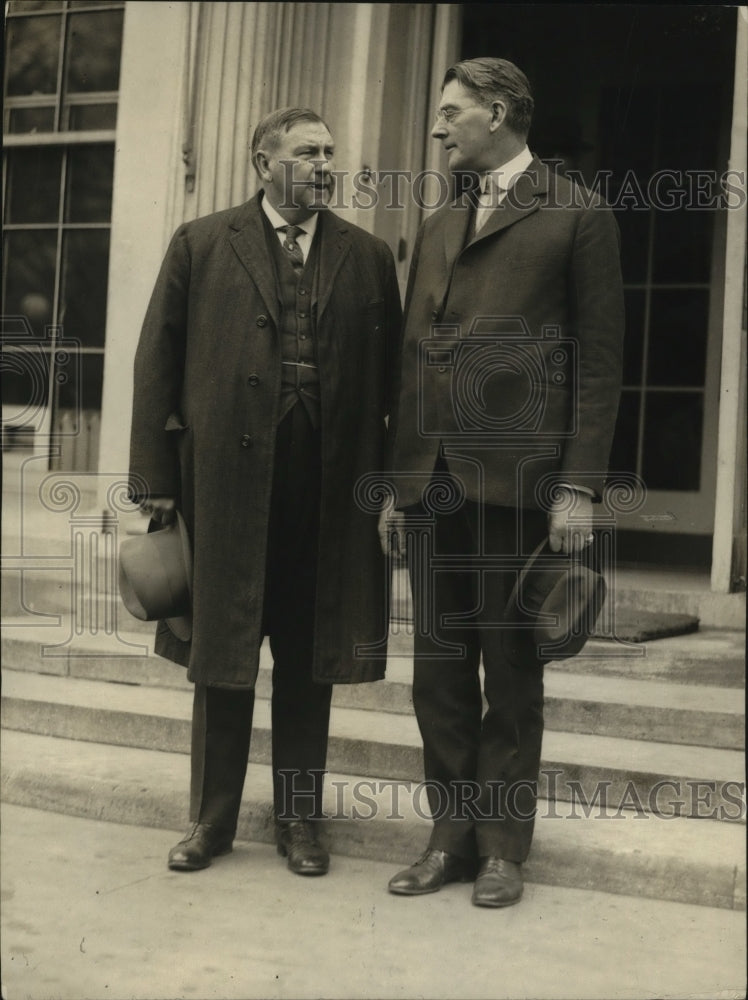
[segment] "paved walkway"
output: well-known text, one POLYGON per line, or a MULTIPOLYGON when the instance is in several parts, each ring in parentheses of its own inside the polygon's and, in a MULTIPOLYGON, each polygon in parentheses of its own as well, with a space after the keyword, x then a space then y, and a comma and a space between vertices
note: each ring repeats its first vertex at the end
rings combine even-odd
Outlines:
POLYGON ((445 998, 526 1000, 745 997, 745 913, 529 884, 521 905, 504 910, 481 910, 470 905, 470 886, 457 883, 432 896, 410 899, 392 896, 385 891, 391 865, 335 856, 329 876, 314 880, 293 876, 271 846, 238 842, 233 854, 217 860, 209 870, 191 875, 166 870, 165 855, 178 836, 168 831, 116 825, 7 805, 2 808, 2 947, 4 1000, 249 1000, 253 998, 445 998))

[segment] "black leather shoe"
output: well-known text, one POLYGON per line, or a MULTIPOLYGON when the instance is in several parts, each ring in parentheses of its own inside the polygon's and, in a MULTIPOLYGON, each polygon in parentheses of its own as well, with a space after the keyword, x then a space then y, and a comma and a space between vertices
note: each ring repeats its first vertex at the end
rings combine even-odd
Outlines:
POLYGON ((231 852, 233 848, 233 835, 213 825, 196 823, 186 837, 170 850, 168 858, 168 867, 173 870, 182 871, 191 871, 203 869, 209 866, 213 857, 231 852))
POLYGON ((517 903, 521 898, 523 891, 523 882, 520 864, 494 856, 490 856, 483 859, 475 883, 472 898, 473 905, 489 907, 503 907, 517 903))
POLYGON ((288 858, 288 867, 292 872, 302 875, 325 875, 329 868, 329 853, 317 842, 317 833, 314 822, 309 821, 276 822, 277 851, 280 855, 288 858))
POLYGON ((474 863, 460 857, 441 850, 429 849, 411 867, 400 872, 391 879, 388 886, 390 892, 405 895, 419 895, 438 891, 445 884, 456 881, 469 882, 474 877, 475 869, 474 863))

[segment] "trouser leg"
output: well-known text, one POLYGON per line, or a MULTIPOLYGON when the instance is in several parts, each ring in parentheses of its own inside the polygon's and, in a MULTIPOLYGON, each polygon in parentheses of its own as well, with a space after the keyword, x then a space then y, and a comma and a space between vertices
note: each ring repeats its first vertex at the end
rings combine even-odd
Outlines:
POLYGON ((193 704, 191 774, 191 821, 214 825, 233 834, 236 829, 248 759, 254 701, 254 691, 250 689, 225 689, 196 685, 193 704))
MULTIPOLYGON (((476 827, 478 850, 481 856, 493 855, 521 863, 527 859, 533 835, 543 731, 543 665, 538 659, 531 631, 527 629, 496 628, 485 623, 497 621, 496 609, 504 609, 516 577, 516 572, 485 573, 481 636, 487 708, 482 721, 476 778, 480 789, 476 827)), ((536 511, 517 512, 507 508, 485 507, 483 524, 487 553, 529 555, 546 532, 546 515, 536 511)))
POLYGON ((332 686, 313 681, 315 609, 318 556, 321 477, 320 431, 314 428, 304 407, 297 403, 279 426, 277 436, 266 579, 266 628, 273 656, 272 739, 274 806, 277 816, 286 818, 319 816, 326 759, 332 686))
MULTIPOLYGON (((482 705, 479 675, 480 648, 478 630, 444 624, 444 616, 469 613, 473 608, 473 590, 470 573, 458 567, 434 573, 414 554, 410 567, 415 619, 422 627, 416 629, 414 640, 413 704, 423 743, 424 775, 434 825, 429 846, 466 858, 475 856, 474 823, 462 804, 476 775, 482 705)), ((470 551, 471 539, 463 508, 453 514, 437 515, 430 541, 435 555, 460 557, 470 551)))

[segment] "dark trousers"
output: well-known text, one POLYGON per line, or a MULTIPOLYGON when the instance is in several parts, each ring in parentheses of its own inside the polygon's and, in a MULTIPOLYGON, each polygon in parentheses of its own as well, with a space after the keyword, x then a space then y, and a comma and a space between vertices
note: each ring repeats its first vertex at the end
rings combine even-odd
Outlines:
MULTIPOLYGON (((426 786, 434 823, 429 846, 467 858, 495 855, 517 862, 526 861, 532 837, 543 729, 543 670, 528 630, 502 628, 502 613, 517 575, 510 569, 487 569, 480 556, 528 556, 547 531, 545 515, 538 511, 522 511, 465 501, 454 513, 435 515, 430 541, 434 557, 452 556, 452 566, 436 570, 429 560, 410 559, 410 572, 417 626, 415 631, 413 703, 423 742, 426 786), (478 669, 482 659, 484 672, 485 712, 478 669), (458 616, 463 620, 449 624, 448 616, 458 616)), ((425 514, 421 508, 410 508, 409 524, 425 514)))
MULTIPOLYGON (((273 659, 271 712, 274 815, 280 818, 306 818, 320 815, 324 771, 326 761, 332 685, 315 683, 312 675, 321 475, 320 436, 311 423, 304 407, 296 404, 277 428, 274 474, 267 551, 263 633, 268 636, 273 659)), ((232 833, 236 828, 248 760, 255 694, 252 689, 226 689, 196 685, 193 709, 192 744, 191 821, 213 824, 232 833)))

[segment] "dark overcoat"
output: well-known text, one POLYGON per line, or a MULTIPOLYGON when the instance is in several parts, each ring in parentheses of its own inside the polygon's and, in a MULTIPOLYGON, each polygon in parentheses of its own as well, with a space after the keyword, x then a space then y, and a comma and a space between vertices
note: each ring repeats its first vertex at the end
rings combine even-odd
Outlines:
POLYGON ((607 468, 620 394, 624 316, 618 228, 612 212, 596 195, 553 173, 536 157, 472 241, 468 237, 471 204, 466 196, 436 212, 422 227, 414 250, 406 299, 401 383, 391 427, 392 468, 399 507, 418 502, 442 446, 451 470, 459 473, 469 498, 503 506, 542 507, 554 480, 587 487, 599 497, 607 468))
MULTIPOLYGON (((190 643, 178 641, 163 622, 158 626, 156 652, 188 666, 188 679, 205 685, 253 686, 257 676, 262 630, 266 550, 281 379, 278 297, 271 256, 266 243, 258 196, 244 205, 181 225, 172 239, 150 301, 136 354, 131 449, 131 491, 140 494, 143 480, 152 495, 175 496, 191 535, 193 554, 193 625, 190 643)), ((390 374, 398 348, 401 308, 393 258, 385 243, 327 211, 318 219, 319 265, 315 310, 321 401, 322 488, 313 672, 321 682, 366 682, 384 676, 383 646, 371 656, 356 647, 379 643, 387 634, 387 589, 375 513, 354 500, 359 478, 382 469, 390 374)))

